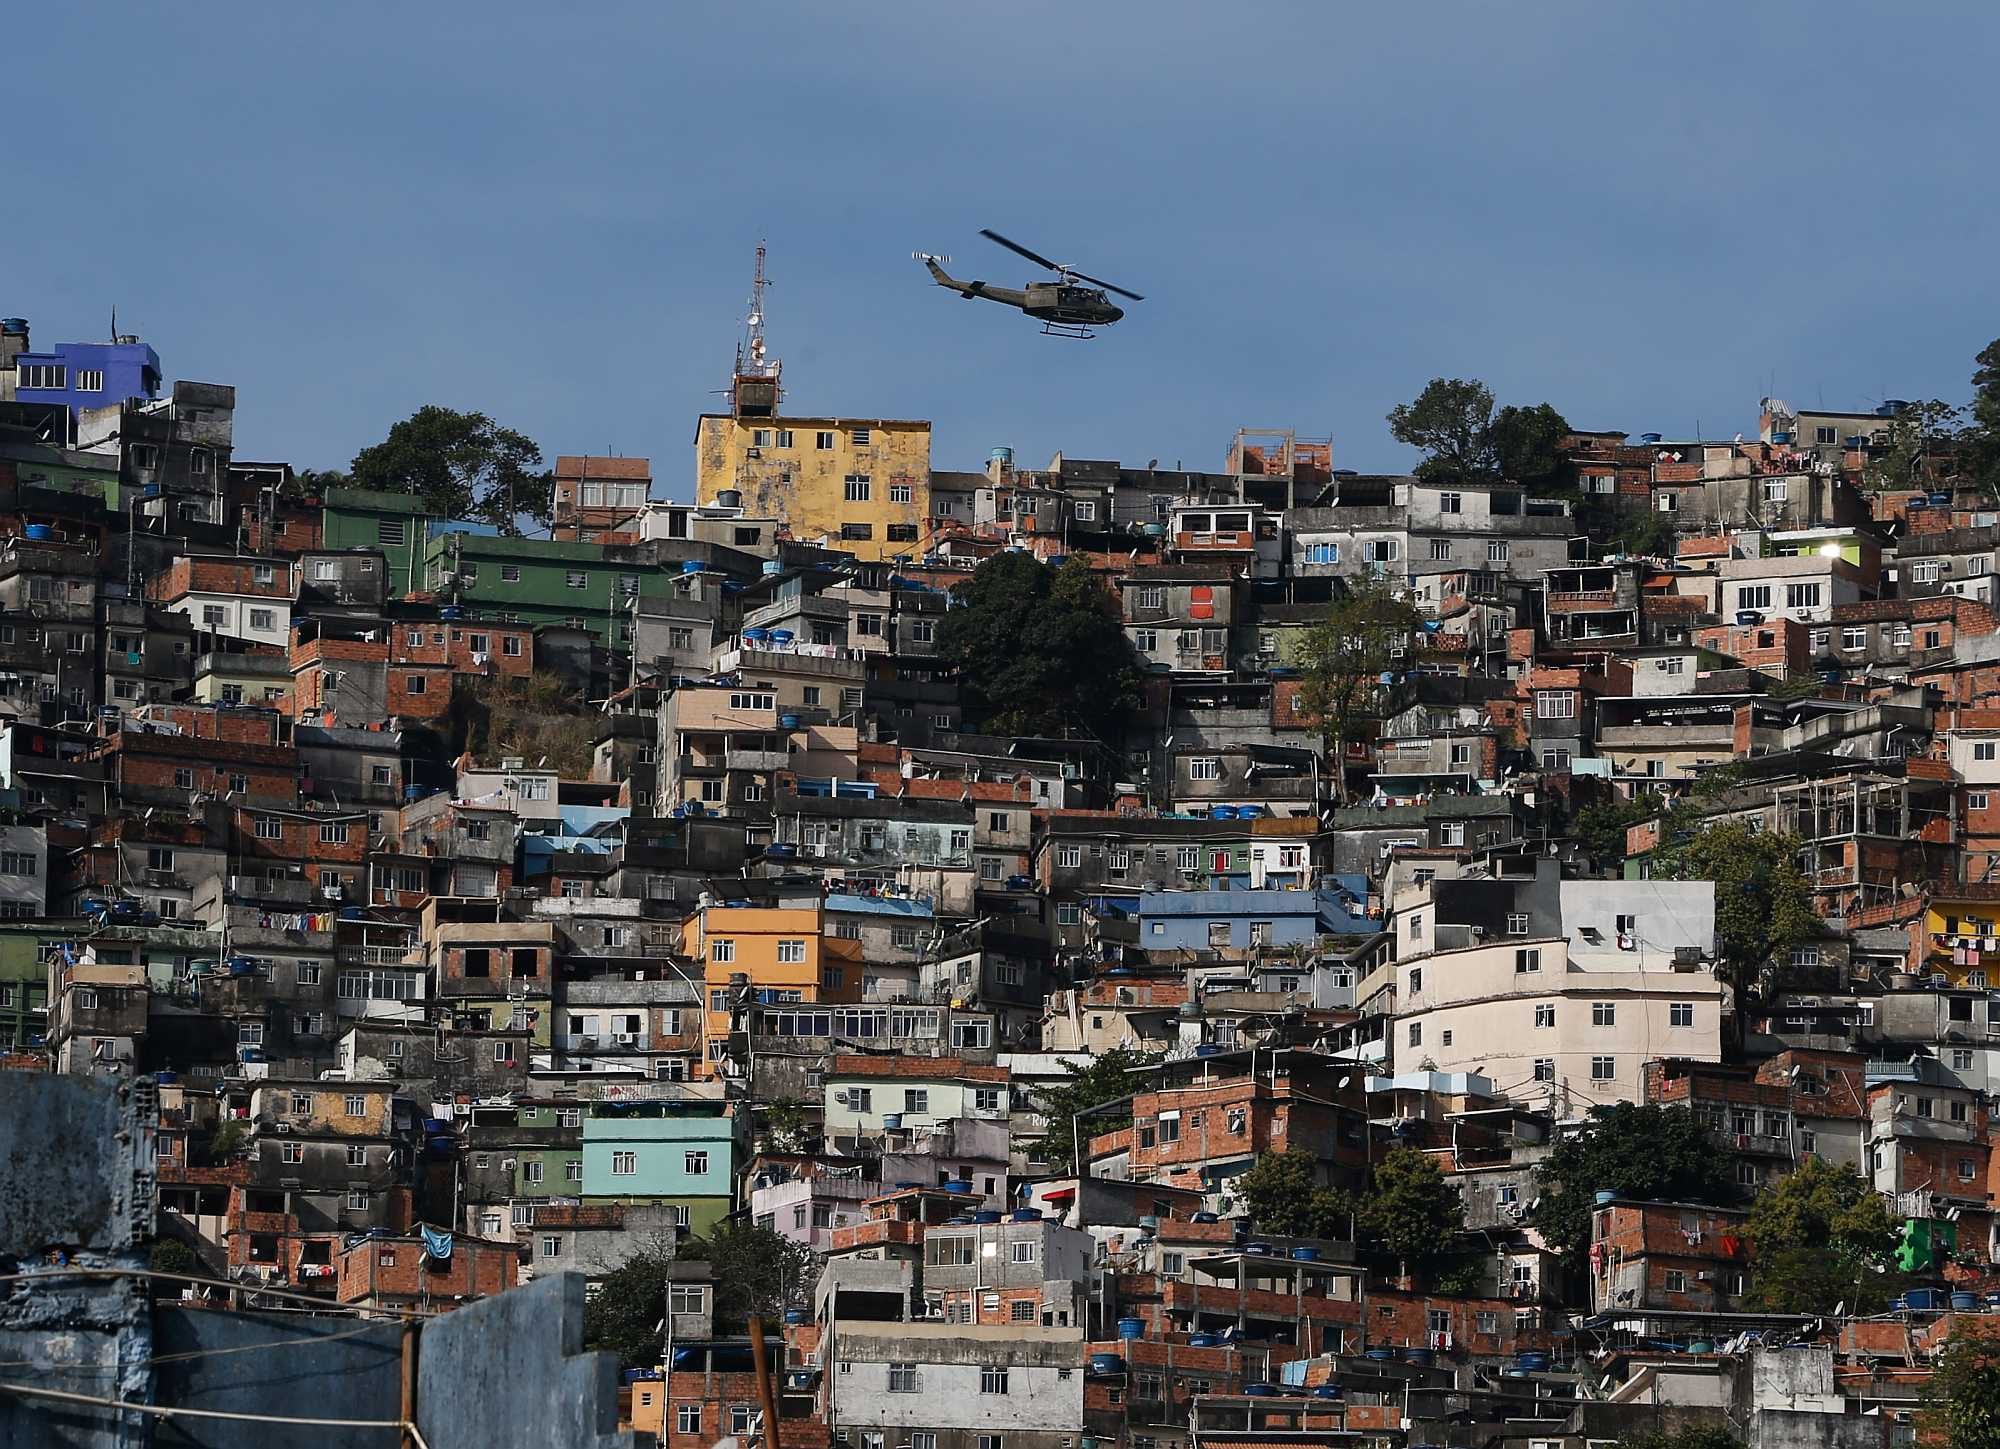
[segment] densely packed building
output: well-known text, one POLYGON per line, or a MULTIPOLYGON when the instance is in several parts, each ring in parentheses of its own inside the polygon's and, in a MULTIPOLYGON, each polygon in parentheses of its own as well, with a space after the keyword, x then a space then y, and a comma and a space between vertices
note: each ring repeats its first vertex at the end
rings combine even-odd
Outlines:
MULTIPOLYGON (((234 389, 179 380, 138 340, 37 350, 14 320, 0 323, 0 1045, 16 1069, 151 1080, 158 1092, 158 1231, 239 1292, 279 1288, 360 1312, 438 1311, 561 1271, 599 1281, 637 1253, 749 1224, 809 1250, 814 1268, 771 1326, 782 1442, 873 1449, 1607 1443, 1670 1406, 1826 1443, 1903 1444, 1932 1353, 1962 1317, 1997 1305, 1993 1098, 2000 1089, 2000 637, 1994 597, 2000 502, 1946 472, 1892 492, 1870 478, 1899 410, 1804 413, 1765 399, 1755 436, 1725 442, 1574 432, 1536 483, 1345 472, 1327 441, 1246 429, 1213 474, 1072 458, 939 470, 924 421, 792 414, 762 352, 697 431, 693 502, 661 500, 647 459, 559 456, 550 518, 535 536, 437 515, 416 495, 319 482, 232 453, 234 389), (1089 570, 1143 680, 1123 739, 989 733, 939 642, 962 583, 1008 553, 1089 570), (1886 1315, 1802 1314, 1761 1307, 1747 1205, 1813 1159, 1856 1172, 1899 1224, 1907 1288, 1886 1315), (1536 1213, 1551 1156, 1619 1103, 1691 1111, 1741 1192, 1727 1201, 1651 1201, 1605 1185, 1580 1260, 1551 1246, 1536 1213), (1466 1271, 1439 1283, 1369 1251, 1349 1218, 1308 1233, 1257 1219, 1245 1174, 1286 1154, 1353 1203, 1391 1154, 1419 1154, 1462 1199, 1466 1271), (1665 864, 1689 831, 1731 826, 1788 840, 1814 920, 1746 975, 1725 938, 1738 903, 1665 864), (1370 688, 1369 728, 1329 742, 1314 700, 1314 628, 1366 581, 1385 581, 1421 620, 1370 688), (1085 1103, 1063 1094, 1107 1061, 1125 1076, 1085 1103), (1618 547, 1605 520, 1648 520, 1644 547, 1618 547)), ((678 1449, 750 1433, 762 1414, 751 1343, 723 1320, 706 1263, 673 1274, 657 1359, 627 1372, 628 1421, 678 1449)))

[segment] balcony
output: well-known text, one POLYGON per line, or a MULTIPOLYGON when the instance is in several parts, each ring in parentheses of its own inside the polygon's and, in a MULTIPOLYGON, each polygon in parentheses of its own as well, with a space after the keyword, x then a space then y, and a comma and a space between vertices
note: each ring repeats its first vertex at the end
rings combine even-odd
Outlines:
POLYGON ((742 748, 731 746, 724 750, 723 762, 725 770, 764 773, 790 768, 790 754, 784 749, 742 748))

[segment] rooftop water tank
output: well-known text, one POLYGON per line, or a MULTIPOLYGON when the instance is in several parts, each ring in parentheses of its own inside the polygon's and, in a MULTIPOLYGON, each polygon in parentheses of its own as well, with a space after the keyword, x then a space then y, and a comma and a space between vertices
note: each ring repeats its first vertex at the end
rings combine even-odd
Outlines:
POLYGON ((760 642, 765 641, 769 636, 765 629, 753 626, 742 629, 741 634, 745 640, 760 642))
POLYGON ((901 1113, 889 1113, 883 1115, 882 1124, 885 1131, 896 1131, 901 1129, 902 1123, 901 1113))
POLYGON ((742 503, 742 495, 739 489, 724 489, 718 491, 715 497, 715 504, 724 508, 739 508, 742 503))
POLYGON ((774 628, 769 631, 769 638, 772 643, 780 645, 790 645, 796 637, 793 630, 779 628, 774 628))
POLYGON ((52 526, 41 524, 27 524, 24 529, 27 539, 34 541, 45 541, 52 540, 54 532, 52 526))
POLYGON ((1117 1323, 1117 1331, 1119 1338, 1127 1340, 1136 1340, 1144 1337, 1145 1325, 1144 1320, 1137 1318, 1120 1318, 1117 1323))
POLYGON ((1238 817, 1236 807, 1227 806, 1212 806, 1209 813, 1209 818, 1213 820, 1233 820, 1238 817))
MULTIPOLYGON (((989 460, 1011 467, 1013 460, 1013 451, 1011 447, 1001 446, 990 449, 989 460)), ((27 324, 23 323, 23 328, 27 324)))
POLYGON ((1663 435, 1658 432, 1644 432, 1639 435, 1640 443, 1645 444, 1657 444, 1663 441, 1663 435))
POLYGON ((778 575, 784 572, 784 565, 777 559, 764 560, 761 566, 761 573, 766 576, 778 575))
POLYGON ((700 561, 691 559, 683 561, 681 571, 683 575, 689 575, 698 574, 704 571, 704 566, 700 561))
POLYGON ((1907 400, 1897 399, 1885 399, 1874 411, 1877 416, 1888 418, 1894 418, 1911 405, 1907 400))
POLYGON ((974 1221, 979 1224, 986 1225, 999 1223, 1002 1219, 1002 1214, 998 1210, 988 1209, 980 1209, 974 1213, 974 1221))

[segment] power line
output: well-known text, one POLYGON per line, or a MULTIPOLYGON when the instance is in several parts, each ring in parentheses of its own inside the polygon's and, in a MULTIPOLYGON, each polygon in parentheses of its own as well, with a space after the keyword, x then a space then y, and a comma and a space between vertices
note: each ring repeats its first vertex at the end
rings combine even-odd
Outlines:
POLYGON ((375 1428, 406 1432, 416 1440, 421 1449, 429 1449, 418 1427, 412 1421, 332 1418, 312 1418, 156 1405, 0 1381, 0 1391, 25 1397, 114 1409, 166 1419, 187 1418, 309 1427, 336 1427, 375 1428))

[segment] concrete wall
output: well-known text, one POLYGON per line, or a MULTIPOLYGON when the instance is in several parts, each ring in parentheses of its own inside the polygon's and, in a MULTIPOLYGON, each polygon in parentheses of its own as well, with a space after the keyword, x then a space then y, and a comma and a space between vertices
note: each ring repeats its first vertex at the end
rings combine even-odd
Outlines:
POLYGON ((617 1356, 582 1352, 585 1279, 566 1272, 470 1305, 425 1323, 420 1342, 417 1422, 432 1449, 488 1449, 508 1445, 544 1445, 575 1449, 638 1449, 637 1436, 617 1430, 617 1356))
MULTIPOLYGON (((362 1325, 345 1316, 161 1308, 154 1316, 155 1351, 167 1359, 156 1370, 154 1396, 158 1402, 187 1408, 290 1416, 396 1420, 400 1411, 401 1326, 391 1320, 362 1325)), ((292 1429, 266 1424, 208 1420, 166 1420, 154 1429, 154 1449, 260 1449, 285 1439, 317 1449, 388 1449, 397 1442, 394 1430, 354 1428, 292 1429)))
MULTIPOLYGON (((77 1267, 139 1267, 154 1211, 153 1156, 158 1107, 151 1083, 0 1071, 0 1161, 7 1163, 7 1190, 0 1194, 0 1256, 29 1270, 57 1248, 77 1267)), ((129 1280, 53 1277, 49 1282, 12 1284, 0 1306, 0 1358, 23 1366, 5 1371, 9 1381, 88 1395, 145 1399, 150 1387, 145 1363, 154 1350, 146 1301, 129 1280)), ((0 1394, 0 1449, 59 1449, 63 1446, 136 1446, 145 1442, 146 1425, 119 1424, 111 1411, 0 1394)))

